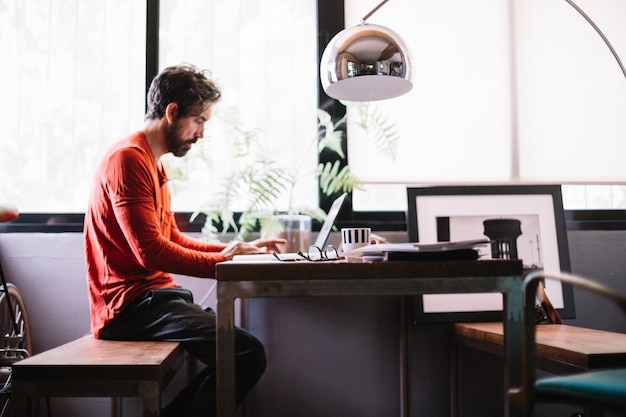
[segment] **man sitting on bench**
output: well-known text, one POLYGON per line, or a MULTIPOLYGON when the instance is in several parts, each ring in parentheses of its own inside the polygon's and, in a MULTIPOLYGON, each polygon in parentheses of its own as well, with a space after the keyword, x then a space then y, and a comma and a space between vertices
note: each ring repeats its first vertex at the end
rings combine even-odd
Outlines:
MULTIPOLYGON (((216 391, 215 382, 216 315, 211 309, 204 310, 193 302, 192 293, 174 283, 172 273, 208 278, 215 277, 215 264, 230 259, 236 254, 271 253, 283 239, 261 239, 250 243, 212 244, 194 239, 179 232, 171 208, 166 174, 160 160, 161 156, 170 152, 179 157, 185 155, 196 141, 203 136, 205 123, 210 119, 214 103, 218 101, 221 94, 217 86, 200 71, 190 65, 165 68, 152 82, 148 95, 148 109, 143 129, 114 144, 106 153, 95 174, 84 225, 87 274, 91 317, 91 332, 95 338, 119 340, 163 340, 180 342, 189 353, 208 366, 163 411, 163 416, 215 416, 216 391)), ((265 370, 266 360, 263 346, 257 339, 242 329, 236 329, 235 347, 237 400, 239 404, 258 381, 265 370)))

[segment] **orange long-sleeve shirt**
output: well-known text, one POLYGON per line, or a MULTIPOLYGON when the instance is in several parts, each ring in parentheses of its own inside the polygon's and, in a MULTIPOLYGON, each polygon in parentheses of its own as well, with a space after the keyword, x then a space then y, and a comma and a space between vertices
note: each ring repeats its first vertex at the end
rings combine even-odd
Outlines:
POLYGON ((171 273, 202 277, 215 277, 215 264, 227 259, 219 253, 226 245, 206 243, 183 234, 176 225, 174 216, 170 209, 170 196, 165 173, 156 162, 143 132, 137 132, 113 145, 106 153, 95 174, 84 225, 85 249, 91 320, 91 331, 95 338, 99 337, 103 328, 133 299, 148 290, 176 286, 171 273))

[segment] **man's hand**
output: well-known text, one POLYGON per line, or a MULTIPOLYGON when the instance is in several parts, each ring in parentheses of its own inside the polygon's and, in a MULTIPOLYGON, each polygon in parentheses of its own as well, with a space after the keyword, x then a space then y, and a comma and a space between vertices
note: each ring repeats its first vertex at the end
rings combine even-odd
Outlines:
POLYGON ((264 253, 271 253, 275 251, 279 251, 278 245, 287 245, 287 240, 282 238, 272 238, 270 239, 259 239, 249 242, 255 246, 264 249, 264 253))
POLYGON ((233 241, 225 248, 220 252, 230 261, 235 255, 246 254, 268 254, 278 250, 277 244, 285 244, 288 242, 284 239, 259 239, 249 242, 233 241))

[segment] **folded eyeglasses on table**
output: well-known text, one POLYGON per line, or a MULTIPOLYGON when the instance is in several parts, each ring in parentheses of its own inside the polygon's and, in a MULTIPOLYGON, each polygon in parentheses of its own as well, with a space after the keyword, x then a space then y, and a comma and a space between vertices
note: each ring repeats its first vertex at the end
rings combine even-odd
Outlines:
POLYGON ((285 262, 310 261, 312 262, 335 261, 340 259, 339 254, 336 248, 332 245, 328 245, 323 249, 315 245, 313 245, 308 248, 306 253, 300 251, 296 252, 299 257, 287 257, 289 258, 282 257, 278 252, 273 252, 274 257, 280 261, 285 262))

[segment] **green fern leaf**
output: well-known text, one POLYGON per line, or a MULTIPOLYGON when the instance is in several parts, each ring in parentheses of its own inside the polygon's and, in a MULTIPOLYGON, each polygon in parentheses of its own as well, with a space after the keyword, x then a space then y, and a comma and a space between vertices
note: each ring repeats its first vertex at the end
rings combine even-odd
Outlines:
POLYGON ((375 147, 380 151, 387 155, 394 162, 397 153, 400 137, 399 133, 395 125, 381 112, 379 108, 369 103, 353 103, 351 106, 357 110, 359 116, 359 120, 356 124, 362 128, 374 142, 375 147))
POLYGON ((361 183, 359 179, 351 173, 349 166, 340 167, 340 161, 335 161, 334 163, 328 162, 325 164, 320 164, 320 187, 325 195, 331 195, 338 192, 350 192, 361 187, 361 183))
POLYGON ((325 149, 329 149, 336 153, 343 159, 346 158, 342 148, 342 143, 343 131, 334 131, 330 132, 327 130, 324 136, 319 140, 318 147, 318 152, 322 153, 321 152, 325 149))

